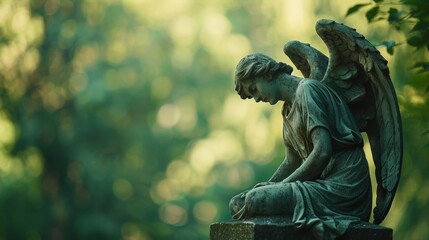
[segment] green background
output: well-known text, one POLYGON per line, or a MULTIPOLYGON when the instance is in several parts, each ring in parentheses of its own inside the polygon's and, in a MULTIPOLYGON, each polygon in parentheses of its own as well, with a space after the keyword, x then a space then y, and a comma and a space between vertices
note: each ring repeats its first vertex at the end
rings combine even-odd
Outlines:
MULTIPOLYGON (((252 52, 263 52, 280 61, 291 63, 282 52, 283 44, 290 40, 298 40, 310 43, 327 54, 327 49, 314 30, 315 22, 321 18, 334 19, 354 27, 374 43, 395 39, 398 44, 393 55, 386 53, 393 44, 385 43, 378 48, 388 60, 392 78, 396 87, 403 119, 405 149, 402 179, 390 213, 382 225, 394 228, 395 239, 428 239, 429 233, 427 213, 429 209, 428 161, 429 125, 427 82, 428 74, 412 67, 427 58, 427 49, 415 49, 406 39, 413 22, 398 31, 386 21, 369 16, 361 10, 345 18, 347 11, 359 1, 280 1, 176 0, 1 0, 0 5, 0 239, 207 239, 210 223, 230 219, 227 207, 229 199, 238 192, 268 178, 283 158, 281 107, 241 100, 234 90, 233 77, 234 68, 240 58, 252 52)), ((380 4, 380 9, 386 12, 393 6, 407 10, 407 4, 380 4)))

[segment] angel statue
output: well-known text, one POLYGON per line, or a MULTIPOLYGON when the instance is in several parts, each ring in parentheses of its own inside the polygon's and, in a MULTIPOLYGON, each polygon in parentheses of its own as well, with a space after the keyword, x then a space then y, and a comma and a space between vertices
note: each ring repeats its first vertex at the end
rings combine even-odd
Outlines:
POLYGON ((363 149, 364 144, 361 132, 366 132, 371 147, 377 183, 377 196, 374 211, 374 223, 378 224, 383 221, 390 208, 399 182, 402 160, 402 128, 399 108, 394 88, 390 79, 387 62, 373 45, 354 29, 331 20, 322 19, 317 22, 316 31, 329 49, 329 58, 308 44, 295 41, 288 42, 284 47, 284 52, 302 73, 304 78, 291 75, 292 67, 282 62, 278 62, 263 54, 257 53, 246 56, 238 63, 235 74, 235 89, 242 99, 253 98, 257 102, 268 102, 273 105, 280 101, 284 102, 282 111, 283 123, 283 135, 286 152, 286 157, 268 181, 256 184, 254 188, 243 192, 232 198, 229 205, 233 219, 246 219, 259 216, 289 216, 297 229, 306 229, 313 233, 317 239, 334 239, 345 232, 350 223, 358 221, 369 221, 372 207, 372 191, 368 164, 363 149))

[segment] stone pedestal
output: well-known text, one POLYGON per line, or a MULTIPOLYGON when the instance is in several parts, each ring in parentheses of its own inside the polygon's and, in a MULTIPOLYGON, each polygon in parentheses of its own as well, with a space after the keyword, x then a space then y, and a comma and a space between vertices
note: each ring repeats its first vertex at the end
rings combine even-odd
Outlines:
MULTIPOLYGON (((314 240, 314 238, 310 232, 299 231, 293 227, 290 220, 279 217, 262 217, 243 221, 234 221, 214 223, 210 227, 210 239, 213 240, 281 240, 314 240)), ((351 224, 349 228, 343 236, 342 236, 337 240, 392 240, 392 229, 376 225, 366 222, 359 222, 361 223, 351 224)))

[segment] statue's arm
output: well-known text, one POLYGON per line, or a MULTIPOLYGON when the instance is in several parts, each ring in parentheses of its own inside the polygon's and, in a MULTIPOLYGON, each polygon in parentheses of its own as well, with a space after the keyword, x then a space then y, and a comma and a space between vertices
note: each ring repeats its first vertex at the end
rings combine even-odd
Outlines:
POLYGON ((292 147, 288 146, 286 146, 286 155, 283 161, 275 172, 272 176, 268 181, 271 182, 279 182, 283 180, 293 173, 300 165, 302 162, 302 160, 298 154, 292 147))
POLYGON ((322 172, 325 168, 331 158, 332 151, 331 146, 331 141, 330 134, 328 130, 322 127, 315 127, 311 132, 311 137, 313 144, 313 149, 306 160, 291 174, 285 179, 282 181, 285 182, 306 181, 313 180, 319 178, 322 172))

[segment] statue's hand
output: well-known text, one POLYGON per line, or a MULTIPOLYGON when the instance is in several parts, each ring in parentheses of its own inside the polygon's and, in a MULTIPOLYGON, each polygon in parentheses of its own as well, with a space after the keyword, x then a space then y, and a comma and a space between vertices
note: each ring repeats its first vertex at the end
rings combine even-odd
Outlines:
POLYGON ((267 181, 269 182, 262 182, 255 185, 254 188, 258 188, 259 187, 271 185, 276 184, 276 182, 271 182, 267 181))

